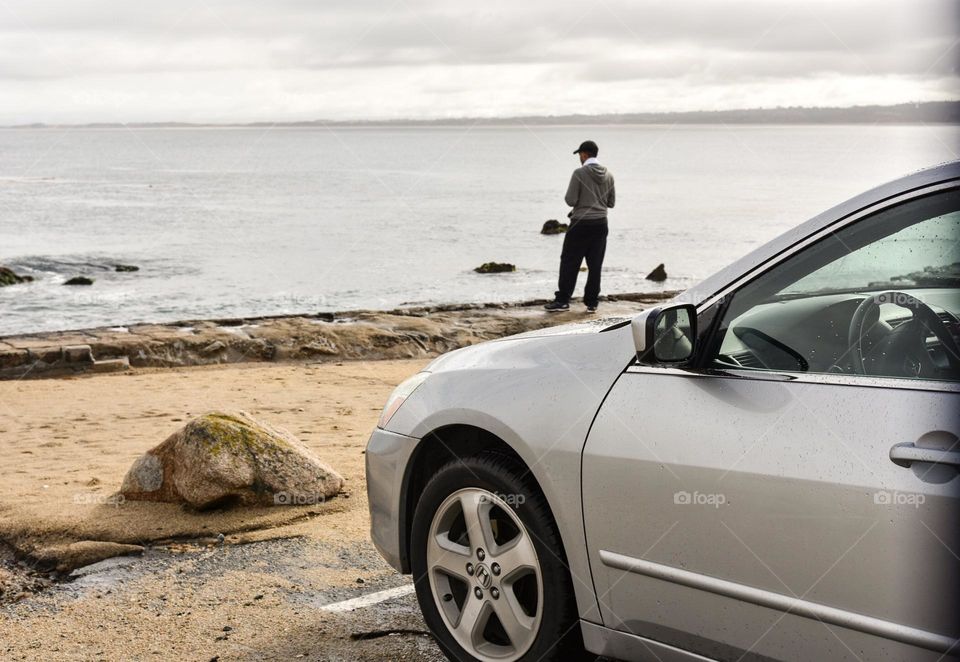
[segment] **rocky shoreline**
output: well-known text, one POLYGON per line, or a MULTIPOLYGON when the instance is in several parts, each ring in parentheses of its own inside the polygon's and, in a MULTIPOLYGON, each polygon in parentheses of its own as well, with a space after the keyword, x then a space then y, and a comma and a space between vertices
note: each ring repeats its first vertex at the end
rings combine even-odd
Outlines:
MULTIPOLYGON (((381 311, 353 311, 287 316, 253 317, 186 321, 0 337, 0 379, 14 379, 63 376, 77 373, 122 371, 134 367, 156 368, 250 362, 373 360, 428 357, 475 343, 585 318, 585 313, 576 305, 568 312, 550 315, 541 310, 545 299, 517 303, 444 305, 381 311)), ((671 298, 677 292, 614 294, 603 298, 600 311, 603 316, 630 316, 655 303, 671 298)))

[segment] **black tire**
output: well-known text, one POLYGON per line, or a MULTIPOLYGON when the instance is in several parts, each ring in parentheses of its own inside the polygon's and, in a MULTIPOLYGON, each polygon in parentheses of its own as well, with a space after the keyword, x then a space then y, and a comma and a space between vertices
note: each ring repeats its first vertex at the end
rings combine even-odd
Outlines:
POLYGON ((572 583, 558 530, 545 500, 536 483, 522 465, 508 457, 495 453, 486 453, 453 461, 440 468, 425 487, 415 510, 411 538, 411 564, 419 604, 426 623, 440 647, 449 659, 461 662, 479 659, 461 646, 448 628, 435 599, 428 574, 427 543, 437 510, 451 495, 466 488, 477 488, 499 495, 523 495, 508 503, 523 525, 535 549, 542 579, 542 609, 538 629, 532 644, 518 660, 544 662, 596 659, 584 650, 572 583))

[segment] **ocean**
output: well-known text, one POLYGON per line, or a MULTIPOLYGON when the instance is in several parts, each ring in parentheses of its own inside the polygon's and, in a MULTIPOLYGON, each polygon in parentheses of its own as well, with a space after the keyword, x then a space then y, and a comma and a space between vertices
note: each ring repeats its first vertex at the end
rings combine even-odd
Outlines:
POLYGON ((538 233, 547 219, 567 220, 563 196, 571 171, 579 164, 571 151, 585 138, 600 143, 600 159, 617 177, 617 206, 610 214, 610 232, 603 276, 604 294, 685 288, 787 229, 861 191, 917 169, 956 158, 958 127, 915 125, 708 126, 701 125, 328 128, 0 129, 0 264, 36 281, 0 289, 0 335, 172 320, 321 312, 442 303, 512 301, 553 296, 562 237, 538 233), (472 269, 488 260, 515 263, 515 273, 480 276, 472 269), (664 262, 669 279, 660 285, 643 277, 664 262), (62 282, 80 274, 96 280, 91 287, 66 287, 62 282), (118 274, 115 264, 137 265, 140 271, 118 274))

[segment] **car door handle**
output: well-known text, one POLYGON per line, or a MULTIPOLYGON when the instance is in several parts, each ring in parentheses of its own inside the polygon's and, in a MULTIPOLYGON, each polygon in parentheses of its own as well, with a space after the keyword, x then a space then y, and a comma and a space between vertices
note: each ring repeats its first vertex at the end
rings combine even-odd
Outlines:
POLYGON ((934 449, 917 447, 914 443, 904 442, 893 446, 890 450, 889 457, 897 465, 909 468, 915 462, 920 462, 952 465, 960 468, 960 451, 934 449))

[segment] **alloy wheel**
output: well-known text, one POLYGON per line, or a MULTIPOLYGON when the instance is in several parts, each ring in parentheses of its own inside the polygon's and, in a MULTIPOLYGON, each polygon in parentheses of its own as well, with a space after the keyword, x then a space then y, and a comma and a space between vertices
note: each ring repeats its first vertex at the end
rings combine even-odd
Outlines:
POLYGON ((484 489, 467 487, 450 494, 435 512, 426 545, 426 557, 431 593, 448 629, 462 648, 480 660, 512 661, 520 657, 530 648, 536 638, 543 610, 543 590, 542 575, 533 540, 520 519, 503 498, 484 489))

